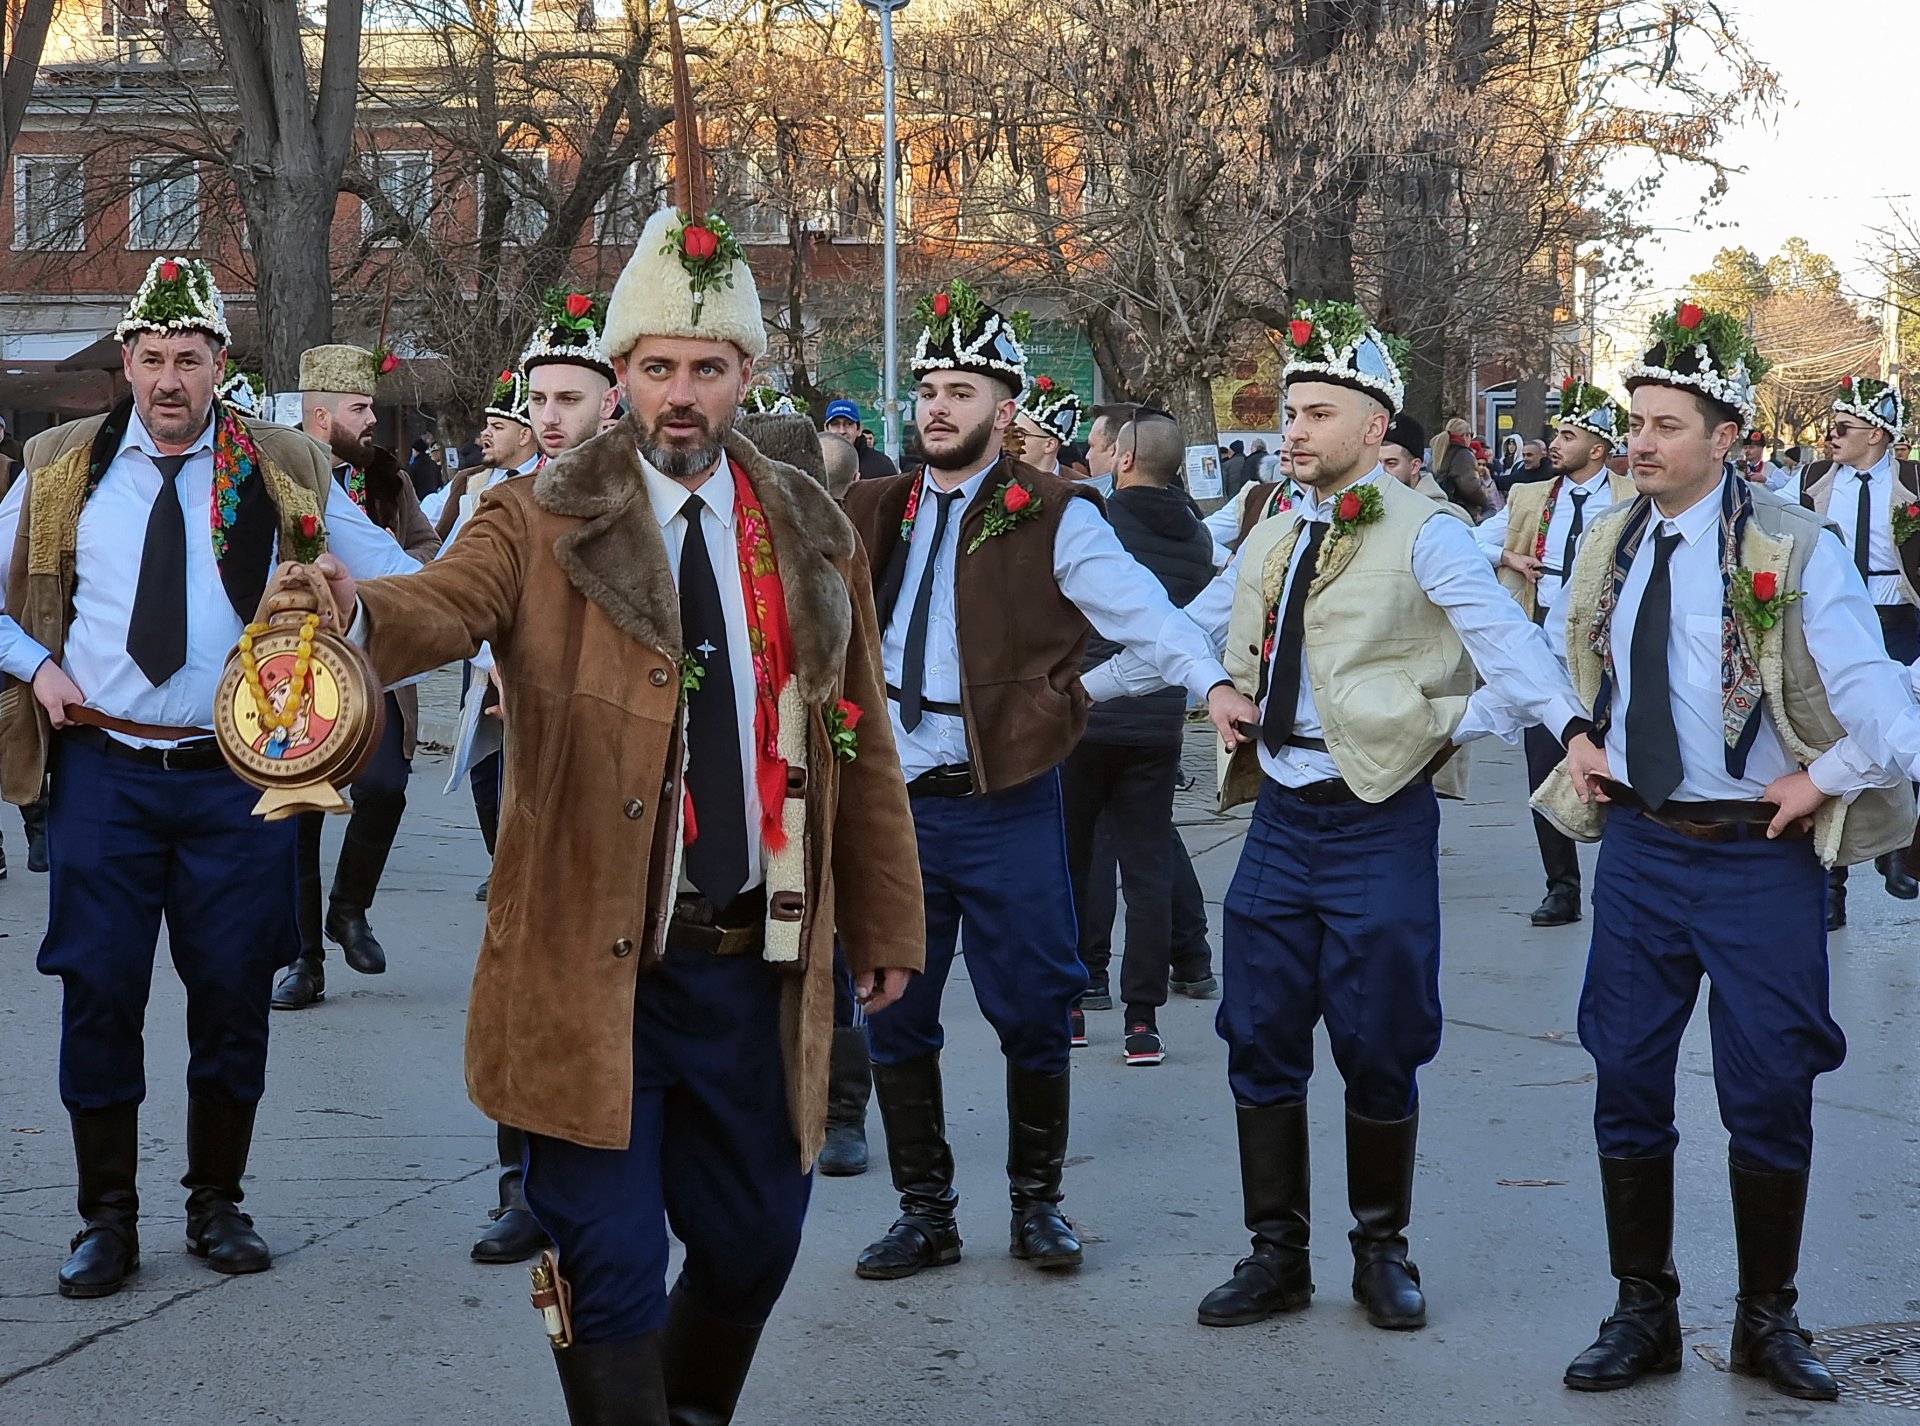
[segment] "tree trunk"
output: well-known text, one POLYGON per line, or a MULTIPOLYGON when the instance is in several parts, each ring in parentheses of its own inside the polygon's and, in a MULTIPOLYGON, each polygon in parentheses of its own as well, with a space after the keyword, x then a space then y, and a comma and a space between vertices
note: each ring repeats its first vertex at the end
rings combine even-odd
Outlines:
MULTIPOLYGON (((1211 382, 1202 376, 1190 374, 1171 381, 1162 393, 1163 405, 1178 423, 1186 446, 1204 445, 1210 448, 1217 446, 1218 432, 1215 417, 1211 382)), ((1199 501, 1203 513, 1210 513, 1224 503, 1224 498, 1207 498, 1199 501)))
MULTIPOLYGON (((8 160, 22 127, 53 16, 56 0, 23 0, 11 36, 0 27, 0 172, 10 171, 8 160)), ((0 10, 0 19, 4 18, 8 6, 0 10)))

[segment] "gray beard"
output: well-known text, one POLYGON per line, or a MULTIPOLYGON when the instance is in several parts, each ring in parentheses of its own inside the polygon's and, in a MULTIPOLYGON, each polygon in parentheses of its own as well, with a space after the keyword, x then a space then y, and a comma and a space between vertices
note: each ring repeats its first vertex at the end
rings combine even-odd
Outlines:
POLYGON ((731 417, 705 440, 694 446, 670 446, 657 442, 650 431, 639 440, 639 450, 644 459, 662 474, 677 480, 684 480, 704 474, 713 469, 723 455, 725 438, 734 428, 731 417))

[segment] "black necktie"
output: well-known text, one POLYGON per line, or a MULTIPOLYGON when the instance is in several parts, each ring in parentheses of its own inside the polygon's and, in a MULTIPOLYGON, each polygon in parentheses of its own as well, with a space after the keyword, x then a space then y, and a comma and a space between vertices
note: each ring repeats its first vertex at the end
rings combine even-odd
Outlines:
POLYGON ((1286 594, 1273 657, 1268 670, 1270 693, 1262 708, 1262 745, 1277 758, 1295 728, 1303 657, 1304 603, 1315 573, 1318 553, 1329 528, 1326 522, 1310 521, 1304 549, 1295 566, 1286 594))
POLYGON ((1656 810, 1669 799, 1682 780, 1682 765, 1671 701, 1668 665, 1671 611, 1671 556, 1682 537, 1677 533, 1655 535, 1655 560, 1635 618, 1630 647, 1631 690, 1625 721, 1626 748, 1633 789, 1649 808, 1656 810))
POLYGON ((1859 490, 1855 530, 1854 557, 1858 569, 1864 579, 1869 577, 1871 568, 1870 553, 1870 540, 1872 528, 1872 514, 1871 481, 1863 472, 1859 479, 1859 490))
POLYGON ((187 460, 188 455, 151 456, 163 479, 149 516, 126 643, 128 653, 154 687, 164 683, 185 664, 187 637, 187 589, 185 520, 175 480, 187 460))
POLYGON ((902 664, 899 702, 901 726, 907 732, 913 732, 922 722, 927 636, 935 569, 953 505, 963 492, 956 490, 949 492, 933 491, 938 507, 931 546, 915 594, 905 641, 902 664))
POLYGON ((681 507, 685 526, 679 573, 683 648, 701 667, 698 687, 688 693, 688 762, 686 778, 694 811, 696 835, 686 853, 686 872, 694 887, 718 908, 728 905, 743 889, 747 874, 747 825, 740 733, 724 610, 701 519, 706 504, 694 494, 681 507))
POLYGON ((1577 552, 1577 543, 1584 529, 1583 508, 1591 492, 1576 489, 1571 492, 1573 511, 1563 546, 1561 565, 1561 578, 1563 582, 1570 581, 1577 552))

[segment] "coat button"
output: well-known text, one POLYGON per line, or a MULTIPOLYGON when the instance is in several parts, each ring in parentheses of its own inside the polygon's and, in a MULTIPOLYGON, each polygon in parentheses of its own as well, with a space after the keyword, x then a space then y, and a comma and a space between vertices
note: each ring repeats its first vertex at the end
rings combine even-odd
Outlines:
POLYGON ((613 954, 620 959, 629 956, 635 947, 631 939, 625 938, 620 938, 613 944, 613 954))
POLYGON ((651 671, 649 676, 652 684, 657 687, 664 686, 668 680, 668 671, 662 667, 656 667, 651 671))
POLYGON ((636 820, 642 817, 644 810, 644 803, 639 798, 631 798, 624 804, 624 812, 626 817, 631 820, 636 820))

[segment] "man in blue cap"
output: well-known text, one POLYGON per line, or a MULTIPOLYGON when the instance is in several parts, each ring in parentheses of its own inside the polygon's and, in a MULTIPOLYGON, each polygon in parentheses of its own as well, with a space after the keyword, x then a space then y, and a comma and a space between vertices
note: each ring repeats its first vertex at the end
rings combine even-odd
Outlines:
POLYGON ((852 443, 858 454, 860 479, 880 478, 899 474, 896 465, 886 454, 873 446, 871 438, 862 425, 859 407, 853 400, 838 397, 830 402, 825 411, 824 431, 828 434, 838 435, 852 443))

